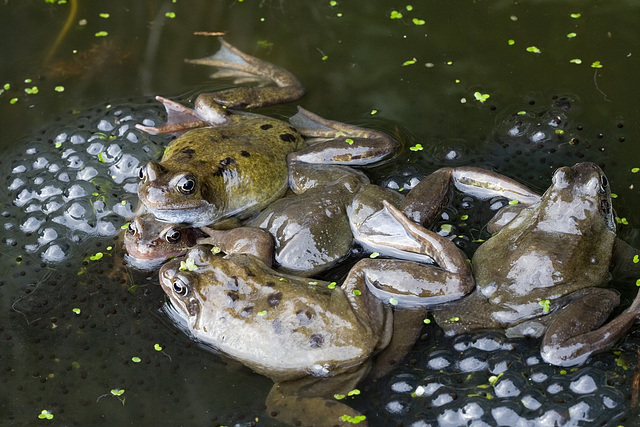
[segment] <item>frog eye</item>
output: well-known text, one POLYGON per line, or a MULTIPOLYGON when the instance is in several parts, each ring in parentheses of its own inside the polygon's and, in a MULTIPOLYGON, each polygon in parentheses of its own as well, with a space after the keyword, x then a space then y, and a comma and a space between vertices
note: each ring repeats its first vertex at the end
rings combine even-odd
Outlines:
POLYGON ((146 165, 143 165, 138 171, 138 173, 139 179, 144 181, 146 178, 146 165))
POLYGON ((136 231, 135 227, 134 222, 129 222, 127 228, 127 232, 131 234, 135 234, 136 232, 136 231))
POLYGON ((172 285, 173 289, 176 294, 180 296, 185 297, 187 296, 189 292, 189 288, 181 279, 177 278, 173 281, 172 285))
POLYGON ((196 182, 194 176, 188 175, 181 178, 178 182, 176 186, 178 191, 183 194, 188 195, 192 194, 195 190, 196 186, 196 182))
POLYGON ((167 242, 170 243, 174 244, 180 241, 181 237, 181 233, 180 229, 176 228, 172 228, 167 232, 165 237, 167 242))
POLYGON ((601 178, 601 184, 600 191, 601 193, 605 193, 609 185, 608 180, 605 175, 602 175, 601 178))

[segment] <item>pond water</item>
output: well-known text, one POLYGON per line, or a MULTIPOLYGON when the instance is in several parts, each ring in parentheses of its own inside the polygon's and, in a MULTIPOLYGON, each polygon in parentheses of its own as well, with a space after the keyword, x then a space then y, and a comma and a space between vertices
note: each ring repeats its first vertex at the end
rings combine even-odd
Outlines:
MULTIPOLYGON (((367 171, 375 182, 405 186, 444 165, 475 165, 494 169, 542 191, 557 167, 587 160, 601 164, 611 182, 620 236, 633 246, 640 247, 640 172, 639 86, 635 83, 640 69, 640 4, 635 1, 479 1, 435 2, 223 1, 195 0, 102 2, 23 0, 0 4, 0 49, 3 53, 0 82, 2 200, 0 266, 6 272, 0 280, 0 422, 6 425, 54 424, 59 425, 280 425, 265 413, 264 401, 272 382, 193 344, 161 311, 165 299, 155 276, 129 271, 119 265, 117 234, 135 206, 136 166, 160 155, 169 138, 146 138, 131 128, 144 119, 161 120, 162 110, 152 98, 156 93, 186 101, 193 93, 231 87, 231 82, 208 81, 209 69, 184 63, 184 58, 200 58, 218 50, 216 38, 192 35, 194 31, 224 32, 227 40, 242 50, 291 70, 308 89, 300 105, 327 118, 385 130, 404 145, 392 162, 367 171), (54 416, 51 420, 37 418, 45 410, 54 416)), ((579 369, 563 371, 536 361, 537 342, 510 341, 495 332, 444 340, 435 326, 425 326, 424 336, 397 371, 379 382, 365 382, 349 404, 365 412, 370 425, 466 425, 470 422, 514 425, 518 419, 549 426, 556 420, 571 424, 640 425, 632 401, 632 378, 637 366, 638 330, 634 330, 615 350, 596 356, 579 369), (490 385, 488 377, 504 372, 498 382, 490 385)), ((636 295, 635 283, 615 283, 625 305, 636 295)), ((295 104, 264 109, 265 114, 284 118, 295 112, 295 104)), ((479 229, 458 231, 472 237, 479 229)))

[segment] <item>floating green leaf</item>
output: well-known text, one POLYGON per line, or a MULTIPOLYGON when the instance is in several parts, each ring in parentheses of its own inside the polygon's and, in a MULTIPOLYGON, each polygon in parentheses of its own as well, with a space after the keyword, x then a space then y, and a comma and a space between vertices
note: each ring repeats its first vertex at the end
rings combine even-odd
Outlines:
POLYGON ((195 271, 199 268, 198 267, 195 263, 194 259, 189 257, 186 261, 181 261, 180 264, 179 270, 182 271, 195 271))
POLYGON ((633 263, 638 263, 640 260, 639 255, 635 254, 637 255, 634 255, 633 259, 633 263))
POLYGON ((172 19, 176 17, 176 16, 175 12, 167 12, 166 11, 165 16, 168 18, 172 19))
POLYGON ((520 202, 517 200, 511 200, 507 203, 509 203, 509 205, 516 205, 520 202))
POLYGON ((139 357, 135 356, 130 359, 135 363, 137 363, 141 362, 141 359, 139 357))
POLYGON ((582 62, 582 60, 578 58, 573 58, 575 59, 572 59, 568 62, 575 64, 581 64, 582 62))
POLYGON ((155 344, 154 345, 154 349, 157 351, 162 351, 163 349, 161 345, 157 343, 155 344))
POLYGON ((353 295, 357 296, 361 295, 361 291, 357 289, 353 290, 353 295))
POLYGON ((393 19, 401 19, 403 17, 402 13, 399 12, 395 10, 393 10, 390 15, 390 18, 393 19))
POLYGON ((335 288, 337 283, 335 282, 331 282, 328 284, 328 288, 330 289, 334 289, 335 288))
POLYGON ((612 198, 614 199, 618 197, 619 196, 615 193, 611 193, 611 198, 612 198))
POLYGON ((640 288, 640 279, 637 279, 636 282, 636 286, 639 286, 640 288))
POLYGON ((567 34, 567 38, 574 38, 578 35, 576 34, 578 33, 572 32, 567 34))
POLYGON ((489 384, 493 386, 494 385, 495 385, 501 376, 503 376, 504 373, 502 371, 501 373, 497 375, 498 376, 493 375, 489 377, 489 384))
POLYGON ((104 37, 108 35, 108 32, 106 31, 100 31, 95 33, 95 37, 104 37))
POLYGON ((264 316, 268 313, 266 312, 268 311, 264 310, 259 312, 256 314, 259 316, 264 316))
POLYGON ((440 230, 447 233, 451 233, 451 232, 453 228, 451 224, 443 224, 440 226, 440 230))
POLYGON ((600 61, 594 61, 591 65, 592 68, 602 68, 603 66, 600 61))
POLYGON ((9 102, 11 103, 9 104, 14 104, 18 102, 18 99, 19 98, 16 97, 12 98, 9 102))
POLYGON ((113 396, 121 396, 125 391, 126 390, 122 389, 114 388, 116 389, 111 389, 110 391, 113 396))
POLYGON ((479 92, 475 92, 474 95, 475 99, 480 102, 483 103, 491 96, 488 94, 483 94, 479 92))
POLYGON ((546 299, 538 302, 539 305, 543 307, 543 311, 544 313, 548 313, 550 309, 550 300, 546 299))
POLYGON ((468 215, 464 214, 466 215, 463 215, 459 218, 463 221, 464 221, 468 219, 468 215))
POLYGON ((373 108, 370 112, 370 115, 374 115, 378 113, 378 110, 374 109, 373 108))
POLYGON ((404 62, 403 62, 402 66, 406 66, 413 65, 416 63, 416 59, 410 59, 412 60, 408 60, 404 62))
POLYGON ((421 19, 415 18, 413 18, 412 21, 414 24, 420 26, 425 24, 425 21, 421 19))
POLYGON ((354 424, 358 424, 366 419, 366 416, 362 415, 357 416, 353 417, 347 414, 341 416, 341 420, 350 423, 354 424))
POLYGON ((535 46, 530 46, 526 48, 526 51, 532 53, 541 53, 541 50, 535 46))
POLYGON ((24 91, 28 94, 33 95, 31 94, 36 94, 40 91, 39 90, 37 86, 34 86, 30 88, 25 88, 24 91))
POLYGON ((101 252, 98 252, 88 258, 92 261, 100 260, 103 256, 104 254, 101 252))
POLYGON ((73 308, 72 311, 77 315, 81 314, 81 309, 79 308, 73 308))
POLYGON ((572 18, 577 19, 581 17, 581 14, 579 13, 571 13, 570 16, 572 18))
POLYGON ((515 40, 511 39, 510 38, 507 42, 509 46, 510 45, 511 46, 515 44, 515 40))
POLYGON ((110 14, 108 13, 99 13, 99 15, 98 16, 102 18, 106 19, 110 17, 110 14))
POLYGON ((371 253, 369 257, 373 259, 378 257, 379 255, 380 257, 380 253, 378 252, 374 252, 372 253, 371 253))
POLYGON ((407 11, 411 11, 413 10, 413 6, 411 5, 406 5, 406 7, 405 7, 407 11))
POLYGON ((430 324, 431 322, 431 320, 427 318, 426 318, 422 321, 426 324, 430 324))
POLYGON ((345 398, 346 396, 343 394, 334 394, 334 398, 337 400, 341 400, 345 398))
POLYGON ((423 150, 423 146, 419 143, 411 147, 410 148, 411 151, 421 151, 423 150))
POLYGON ((334 7, 338 5, 338 2, 334 0, 331 0, 329 3, 330 6, 333 7, 334 7))
POLYGON ((460 321, 460 317, 456 316, 453 317, 448 320, 451 322, 455 322, 453 323, 460 321))
MULTIPOLYGON (((125 229, 125 230, 129 228, 130 222, 128 222, 126 223, 119 228, 124 229, 125 229)), ((57 146, 56 148, 58 148, 57 146)))
POLYGON ((347 138, 346 137, 345 142, 347 142, 347 144, 351 145, 355 144, 354 143, 353 139, 349 138, 347 138))
POLYGON ((631 169, 631 172, 634 173, 638 173, 640 170, 640 168, 636 167, 635 167, 631 169))
POLYGON ((390 298, 389 299, 389 303, 394 306, 396 306, 398 304, 398 300, 392 297, 390 298))
POLYGON ((64 86, 59 85, 54 88, 55 91, 61 93, 62 91, 63 93, 65 89, 64 86))
POLYGON ((39 419, 44 419, 51 420, 54 416, 51 412, 45 409, 44 408, 38 416, 39 419))

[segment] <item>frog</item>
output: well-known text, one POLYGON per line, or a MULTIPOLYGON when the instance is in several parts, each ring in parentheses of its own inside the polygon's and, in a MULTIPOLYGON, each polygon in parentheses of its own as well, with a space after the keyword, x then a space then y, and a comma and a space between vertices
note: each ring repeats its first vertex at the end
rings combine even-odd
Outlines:
MULTIPOLYGON (((170 303, 165 312, 197 341, 273 380, 274 384, 266 400, 267 413, 290 425, 345 425, 362 415, 334 397, 346 395, 368 374, 378 379, 389 372, 405 355, 419 336, 424 314, 422 308, 395 310, 372 293, 362 270, 378 260, 361 260, 352 268, 342 284, 278 272, 267 266, 268 254, 251 253, 232 249, 225 253, 212 251, 208 245, 196 245, 184 255, 165 262, 159 272, 159 281, 170 303)), ((370 272, 369 277, 389 276, 389 282, 420 275, 421 265, 413 262, 389 259, 382 268, 370 272)), ((448 285, 446 290, 455 295, 454 286, 448 285)))
MULTIPOLYGON (((430 307, 436 321, 448 335, 487 329, 502 329, 511 337, 527 336, 541 338, 541 357, 545 362, 560 366, 580 365, 593 354, 611 348, 640 317, 640 293, 628 308, 605 324, 612 311, 619 303, 618 291, 606 287, 612 270, 618 270, 623 261, 614 259, 614 255, 625 254, 627 277, 640 274, 640 268, 630 260, 640 252, 617 239, 609 183, 601 168, 593 163, 585 162, 556 169, 550 186, 540 197, 533 192, 522 195, 523 205, 501 224, 497 223, 498 231, 478 248, 471 260, 473 289, 468 295, 438 306, 430 306, 430 300, 420 301, 419 293, 414 291, 398 293, 395 288, 369 281, 380 299, 394 298, 405 303, 430 307)), ((385 210, 418 242, 424 241, 424 234, 435 234, 417 222, 427 223, 442 200, 427 201, 427 197, 435 194, 444 200, 452 183, 457 183, 457 171, 449 168, 423 180, 405 200, 404 212, 384 201, 385 210)), ((490 173, 470 186, 482 194, 500 194, 500 185, 490 173)), ((438 260, 441 268, 435 269, 434 276, 450 269, 445 264, 451 260, 438 260)), ((441 251, 436 247, 425 250, 429 253, 441 251)), ((459 268, 459 259, 452 264, 459 268)), ((452 247, 452 241, 442 241, 452 247)))
POLYGON ((240 251, 251 254, 260 254, 268 266, 272 265, 274 243, 271 234, 255 227, 243 226, 233 223, 233 232, 229 229, 212 229, 208 227, 194 227, 188 224, 171 224, 158 221, 151 213, 143 212, 136 215, 128 224, 123 234, 123 243, 126 253, 124 259, 128 265, 140 270, 151 271, 156 270, 167 260, 184 254, 191 248, 204 241, 221 251, 240 251))
POLYGON ((180 133, 178 137, 169 144, 159 162, 150 162, 139 169, 138 197, 147 210, 162 222, 208 226, 232 216, 241 220, 251 217, 284 195, 290 187, 294 192, 304 192, 304 184, 296 183, 296 176, 305 181, 294 169, 301 164, 344 165, 369 165, 391 156, 397 150, 398 142, 385 133, 326 119, 299 107, 297 112, 288 122, 252 113, 245 110, 298 100, 305 92, 299 80, 289 71, 244 53, 221 39, 221 48, 216 54, 193 62, 219 68, 214 77, 233 77, 240 82, 253 81, 276 84, 274 86, 238 87, 211 93, 202 93, 196 98, 193 109, 162 97, 156 97, 167 109, 167 123, 157 127, 139 124, 135 127, 151 134, 166 133, 180 133))

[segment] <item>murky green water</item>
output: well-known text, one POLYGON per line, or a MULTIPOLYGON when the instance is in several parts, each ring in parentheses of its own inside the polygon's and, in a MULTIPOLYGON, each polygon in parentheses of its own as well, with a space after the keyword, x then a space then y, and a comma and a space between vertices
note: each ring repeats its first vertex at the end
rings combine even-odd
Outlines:
MULTIPOLYGON (((393 164, 371 171, 378 181, 403 169, 421 176, 444 164, 472 164, 495 168, 542 190, 556 167, 587 159, 602 164, 618 198, 614 201, 617 214, 630 224, 619 226, 619 235, 638 247, 639 174, 631 171, 640 165, 638 112, 640 57, 640 4, 634 1, 490 1, 422 2, 383 2, 275 1, 131 1, 47 3, 43 0, 8 1, 0 6, 1 85, 10 84, 0 95, 0 127, 2 131, 0 167, 8 185, 15 178, 14 165, 28 161, 27 146, 46 147, 50 163, 58 153, 49 142, 67 125, 94 131, 101 117, 114 118, 113 111, 123 105, 135 107, 131 115, 141 117, 160 111, 146 102, 155 94, 170 96, 229 84, 207 81, 210 70, 184 63, 182 59, 205 56, 217 50, 216 39, 193 36, 193 31, 224 31, 226 39, 243 50, 284 67, 296 74, 309 91, 300 104, 326 117, 385 130, 400 139, 405 147, 393 164), (516 126, 526 127, 530 140, 538 131, 544 144, 532 144, 507 134, 516 126), (68 18, 72 24, 58 44, 56 41, 68 18), (475 99, 475 93, 489 96, 483 104, 475 99), (453 148, 458 155, 452 161, 445 158, 453 148), (422 152, 407 149, 420 143, 422 152), (394 10, 404 16, 391 19, 394 10)), ((60 263, 44 263, 38 251, 25 248, 42 236, 6 227, 13 222, 18 229, 29 213, 11 204, 18 193, 2 185, 4 224, 0 263, 6 272, 0 280, 0 420, 7 425, 45 424, 228 425, 258 420, 257 425, 271 425, 262 405, 272 382, 241 367, 225 365, 218 357, 194 345, 159 312, 164 299, 154 277, 117 275, 116 255, 96 261, 82 261, 114 244, 113 237, 89 237, 79 232, 68 248, 70 256, 60 263), (37 419, 44 408, 55 415, 51 421, 37 419), (119 400, 110 390, 125 389, 119 400)), ((384 425, 390 420, 407 425, 419 418, 420 409, 392 412, 384 402, 391 399, 383 386, 353 403, 367 410, 372 425, 384 425)), ((609 375, 602 382, 619 388, 630 406, 630 377, 637 364, 633 335, 625 344, 623 356, 630 370, 615 367, 616 354, 602 355, 592 365, 609 375)), ((426 340, 400 371, 413 379, 430 375, 421 358, 439 344, 426 340)), ((618 407, 610 424, 638 425, 636 412, 618 407)), ((424 404, 425 420, 453 406, 424 404)), ((293 105, 268 109, 269 113, 284 117, 296 110, 293 105)), ((632 284, 619 284, 627 303, 636 291, 632 284)), ((465 388, 453 382, 447 385, 462 400, 465 388)), ((556 396, 547 391, 544 398, 563 408, 556 396)))

